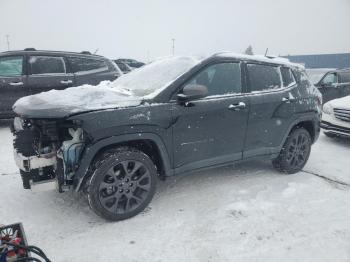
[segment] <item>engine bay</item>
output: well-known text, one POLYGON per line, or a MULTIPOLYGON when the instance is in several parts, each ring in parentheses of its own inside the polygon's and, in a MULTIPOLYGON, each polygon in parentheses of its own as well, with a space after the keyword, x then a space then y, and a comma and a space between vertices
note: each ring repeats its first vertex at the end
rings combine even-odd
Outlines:
POLYGON ((14 144, 14 154, 16 163, 19 168, 23 183, 24 189, 37 189, 41 190, 47 188, 52 189, 52 187, 56 188, 59 192, 63 192, 69 190, 73 182, 74 173, 78 165, 79 159, 84 148, 85 138, 83 130, 79 127, 79 123, 71 121, 34 119, 35 120, 16 117, 14 121, 13 131, 14 137, 13 146, 14 144))

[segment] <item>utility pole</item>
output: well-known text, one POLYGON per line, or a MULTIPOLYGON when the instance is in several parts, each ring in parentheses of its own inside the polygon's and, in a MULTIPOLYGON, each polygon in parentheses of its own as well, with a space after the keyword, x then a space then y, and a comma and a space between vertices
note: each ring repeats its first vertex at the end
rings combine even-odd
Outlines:
POLYGON ((10 35, 7 34, 6 37, 7 44, 8 52, 10 49, 10 44, 9 39, 10 35))
POLYGON ((175 53, 175 40, 176 39, 172 38, 172 53, 173 57, 175 53))

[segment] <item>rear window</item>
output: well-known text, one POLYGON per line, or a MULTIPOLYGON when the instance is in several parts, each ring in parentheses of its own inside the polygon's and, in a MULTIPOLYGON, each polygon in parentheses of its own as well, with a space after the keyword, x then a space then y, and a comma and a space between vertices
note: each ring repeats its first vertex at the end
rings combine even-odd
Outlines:
POLYGON ((274 66, 258 64, 249 64, 247 65, 248 71, 248 75, 251 91, 251 92, 260 91, 264 91, 268 90, 281 88, 282 85, 280 71, 278 66, 274 66))
POLYGON ((345 72, 347 73, 342 73, 341 76, 341 83, 350 83, 350 72, 345 72))
POLYGON ((296 83, 295 78, 294 80, 294 76, 290 68, 285 67, 281 67, 281 73, 283 82, 283 86, 286 87, 288 87, 296 83))
POLYGON ((22 73, 23 57, 21 56, 15 56, 11 57, 4 57, 0 58, 0 76, 4 76, 8 77, 21 75, 22 73))
POLYGON ((30 70, 31 74, 62 74, 66 73, 66 69, 65 64, 63 57, 49 56, 31 56, 29 60, 30 70))
POLYGON ((104 60, 87 58, 75 57, 69 57, 68 59, 70 63, 73 73, 88 71, 96 70, 101 71, 106 70, 109 68, 104 60))

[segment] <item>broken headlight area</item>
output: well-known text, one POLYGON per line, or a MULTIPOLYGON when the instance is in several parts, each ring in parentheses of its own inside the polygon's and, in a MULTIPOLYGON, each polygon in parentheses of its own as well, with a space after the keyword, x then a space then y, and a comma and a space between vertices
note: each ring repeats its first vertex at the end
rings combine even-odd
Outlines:
POLYGON ((85 142, 85 138, 84 133, 77 123, 65 121, 41 120, 26 120, 16 118, 14 125, 14 154, 16 163, 20 170, 24 188, 29 189, 37 189, 56 188, 61 192, 67 190, 72 184, 75 170, 78 166, 78 162, 84 148, 85 142))

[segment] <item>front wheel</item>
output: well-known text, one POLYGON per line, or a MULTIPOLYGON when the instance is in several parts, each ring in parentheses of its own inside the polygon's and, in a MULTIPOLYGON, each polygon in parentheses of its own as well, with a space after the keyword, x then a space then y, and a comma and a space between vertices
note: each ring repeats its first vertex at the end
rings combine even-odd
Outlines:
POLYGON ((311 146, 312 142, 311 137, 309 133, 306 129, 302 128, 297 128, 292 131, 287 138, 285 143, 278 157, 272 161, 273 166, 278 170, 285 173, 289 174, 293 174, 298 172, 302 170, 306 163, 309 157, 311 150, 311 146))
POLYGON ((157 172, 155 166, 150 158, 145 154, 138 150, 130 148, 122 148, 111 154, 109 154, 99 160, 93 173, 88 183, 88 187, 87 194, 90 206, 96 214, 108 220, 116 221, 126 219, 136 215, 143 210, 151 201, 156 189, 157 172))

